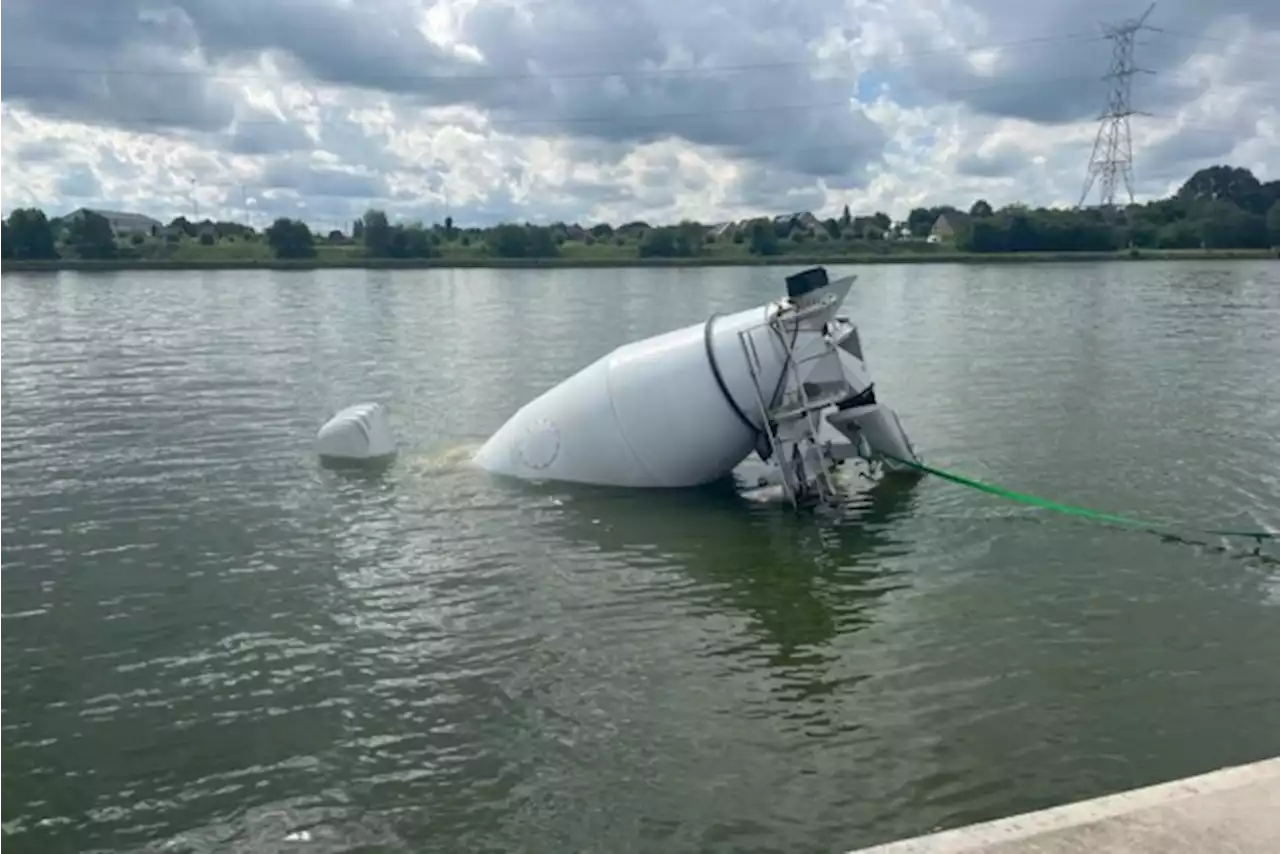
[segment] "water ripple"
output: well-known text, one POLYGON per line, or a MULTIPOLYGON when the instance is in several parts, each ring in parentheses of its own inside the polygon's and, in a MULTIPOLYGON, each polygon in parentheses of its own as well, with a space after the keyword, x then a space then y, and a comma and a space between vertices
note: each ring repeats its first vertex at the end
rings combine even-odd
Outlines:
MULTIPOLYGON (((1273 754, 1280 701, 1272 674, 1280 577, 1273 564, 1047 516, 940 482, 874 486, 846 477, 847 502, 816 520, 742 499, 730 485, 671 496, 501 484, 466 464, 477 443, 522 402, 618 344, 772 297, 775 283, 760 271, 616 271, 479 271, 11 276, 3 281, 4 719, 6 837, 21 849, 118 852, 640 850, 837 850, 1273 754), (368 398, 388 400, 406 448, 390 472, 374 476, 321 470, 309 456, 313 430, 337 407, 368 398)), ((932 460, 1017 489, 1106 509, 1227 526, 1280 526, 1280 348, 1276 266, 1237 264, 864 269, 850 301, 883 391, 932 460)))

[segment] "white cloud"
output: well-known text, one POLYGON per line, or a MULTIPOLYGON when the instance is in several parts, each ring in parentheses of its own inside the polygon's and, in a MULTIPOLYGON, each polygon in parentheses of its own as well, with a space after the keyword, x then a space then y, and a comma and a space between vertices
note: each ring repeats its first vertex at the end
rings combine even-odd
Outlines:
MULTIPOLYGON (((80 0, 54 5, 6 1, 4 38, 3 208, 37 204, 56 214, 84 204, 144 211, 165 219, 183 212, 242 219, 300 214, 322 228, 343 225, 372 205, 404 217, 435 219, 451 213, 458 222, 721 219, 801 208, 885 210, 901 218, 913 205, 988 199, 992 203, 1073 204, 1079 191, 1106 88, 1099 80, 1110 53, 1093 22, 1126 13, 1101 0, 1046 0, 1031 11, 992 0, 930 0, 909 4, 862 0, 833 4, 716 0, 691 7, 673 0, 613 4, 586 0, 375 0, 358 5, 330 0, 80 0)), ((1140 37, 1138 63, 1158 72, 1135 83, 1134 105, 1158 115, 1133 119, 1138 193, 1143 197, 1166 194, 1197 167, 1224 162, 1251 168, 1264 180, 1280 176, 1280 5, 1264 0, 1208 4, 1176 1, 1159 6, 1153 23, 1167 29, 1140 37)))

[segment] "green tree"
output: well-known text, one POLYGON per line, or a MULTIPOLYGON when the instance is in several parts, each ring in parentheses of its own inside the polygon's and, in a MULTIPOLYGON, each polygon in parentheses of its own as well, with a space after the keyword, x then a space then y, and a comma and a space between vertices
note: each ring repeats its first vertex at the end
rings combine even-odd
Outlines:
POLYGON ((1177 191, 1176 197, 1187 202, 1205 202, 1222 200, 1231 202, 1243 210, 1258 214, 1264 214, 1270 201, 1262 185, 1249 169, 1217 165, 1198 170, 1177 191))
POLYGON ((114 234, 109 222, 104 216, 89 210, 82 210, 71 218, 67 233, 67 242, 80 258, 89 259, 103 259, 112 258, 117 255, 117 246, 114 234))
POLYGON ((1111 251, 1121 246, 1122 236, 1094 211, 1029 210, 1021 208, 1008 208, 990 216, 973 218, 958 235, 957 246, 962 250, 982 253, 1009 252, 1111 251))
POLYGON ((907 221, 908 228, 913 236, 920 238, 927 237, 937 215, 934 211, 924 208, 915 208, 910 211, 907 221))
MULTIPOLYGON (((849 206, 845 203, 840 220, 840 225, 843 229, 847 229, 851 226, 852 220, 851 212, 849 206)), ((833 233, 833 237, 838 236, 833 233)))
POLYGON ((1150 222, 1134 218, 1130 224, 1128 230, 1128 239, 1134 247, 1148 248, 1157 246, 1159 229, 1150 222))
POLYGON ((871 216, 860 216, 854 218, 851 228, 854 235, 864 240, 877 239, 882 238, 887 226, 881 224, 889 218, 881 213, 871 216))
POLYGON ((316 253, 313 236, 308 226, 303 221, 280 217, 275 220, 265 233, 266 240, 276 258, 298 259, 314 257, 316 253))
POLYGON ((977 218, 971 224, 966 233, 961 236, 957 243, 958 247, 964 251, 983 253, 990 253, 1007 251, 1007 229, 1000 223, 996 222, 989 218, 977 218))
POLYGON ((418 222, 403 226, 399 225, 392 227, 389 251, 389 257, 411 259, 420 259, 437 257, 438 253, 433 242, 431 233, 418 222))
POLYGON ((969 212, 971 217, 976 218, 989 217, 993 215, 993 210, 989 203, 983 199, 979 199, 973 203, 969 212))
POLYGON ((638 247, 639 257, 662 257, 683 258, 694 257, 701 254, 704 246, 704 229, 698 223, 685 221, 677 226, 655 228, 647 232, 638 247))
POLYGON ((1191 217, 1198 225, 1201 240, 1204 247, 1214 249, 1241 248, 1265 248, 1269 242, 1265 218, 1248 210, 1225 198, 1219 198, 1211 201, 1199 202, 1192 206, 1191 217))
POLYGON ((1271 246, 1276 247, 1280 247, 1280 199, 1277 199, 1271 206, 1268 212, 1266 220, 1268 236, 1271 246))
POLYGON ((51 260, 58 258, 52 226, 43 211, 37 208, 15 209, 7 220, 12 251, 14 259, 51 260))
POLYGON ((1201 247, 1201 236, 1195 223, 1185 220, 1167 223, 1158 230, 1156 240, 1156 247, 1163 249, 1193 249, 1201 247))
POLYGON ((545 227, 509 223, 500 225, 493 229, 487 241, 491 251, 496 257, 513 258, 545 258, 556 257, 559 253, 550 230, 545 227))
POLYGON ((522 227, 516 224, 504 224, 497 225, 491 232, 487 242, 490 249, 496 257, 517 258, 527 257, 529 253, 529 243, 527 231, 522 227))
POLYGON ((528 237, 529 257, 544 258, 552 258, 560 255, 558 246, 554 240, 550 228, 530 225, 525 227, 528 237))
POLYGON ((231 239, 235 238, 244 239, 248 239, 254 235, 254 231, 250 226, 230 221, 218 221, 212 224, 212 230, 216 239, 231 239))
POLYGON ((687 247, 678 247, 677 242, 676 229, 669 227, 660 227, 648 231, 637 247, 639 257, 677 257, 687 255, 687 247))
POLYGON ((386 213, 380 210, 370 209, 365 214, 363 218, 363 241, 366 255, 370 257, 390 257, 392 237, 392 232, 386 213))
POLYGON ((767 220, 757 220, 752 223, 750 231, 749 250, 752 254, 764 256, 771 256, 779 254, 780 250, 779 243, 775 228, 767 220))

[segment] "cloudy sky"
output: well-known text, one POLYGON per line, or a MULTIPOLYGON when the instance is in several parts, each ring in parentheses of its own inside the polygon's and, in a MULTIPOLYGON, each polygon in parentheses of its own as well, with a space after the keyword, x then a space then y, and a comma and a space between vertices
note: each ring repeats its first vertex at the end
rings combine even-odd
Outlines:
MULTIPOLYGON (((323 228, 342 224, 374 205, 402 217, 484 224, 506 219, 537 221, 718 220, 805 209, 830 215, 846 202, 857 212, 884 210, 899 218, 921 203, 1075 204, 1106 97, 1111 48, 1100 23, 1142 14, 1143 0, 478 0, 3 0, 2 208, 35 205, 57 214, 83 206, 248 220, 262 226, 278 215, 300 216, 323 228)), ((1136 64, 1153 72, 1133 79, 1133 107, 1151 114, 1132 120, 1138 198, 1167 194, 1197 167, 1223 162, 1250 168, 1262 179, 1280 179, 1280 8, 1279 0, 1161 0, 1137 40, 1136 64)))

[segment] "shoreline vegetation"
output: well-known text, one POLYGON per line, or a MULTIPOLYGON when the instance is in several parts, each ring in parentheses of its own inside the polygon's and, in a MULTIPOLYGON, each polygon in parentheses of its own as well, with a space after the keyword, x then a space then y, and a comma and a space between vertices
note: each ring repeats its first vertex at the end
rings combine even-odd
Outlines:
POLYGON ((807 211, 710 224, 688 221, 661 226, 638 221, 617 225, 503 223, 485 228, 461 226, 448 216, 441 223, 392 222, 384 210, 370 209, 347 228, 315 232, 305 221, 281 217, 261 231, 245 223, 208 219, 193 222, 179 215, 166 225, 144 214, 83 208, 52 220, 39 208, 16 209, 3 222, 3 271, 378 268, 593 268, 952 263, 1014 263, 1125 260, 1256 259, 1280 257, 1280 179, 1262 183, 1247 168, 1212 166, 1194 173, 1171 197, 1118 208, 1031 208, 1015 203, 997 210, 980 198, 965 210, 949 205, 912 209, 903 221, 881 212, 855 215, 846 204, 838 216, 824 218, 807 211))
POLYGON ((161 270, 170 271, 224 270, 228 271, 265 270, 365 269, 384 270, 503 269, 617 269, 644 268, 665 269, 711 267, 920 264, 992 264, 1202 260, 1257 260, 1280 259, 1280 251, 1271 249, 1195 249, 1191 250, 1143 250, 1100 252, 1031 252, 992 254, 953 251, 755 256, 706 256, 686 258, 622 258, 569 256, 513 258, 477 257, 396 258, 346 257, 319 254, 309 258, 246 258, 222 257, 147 259, 138 258, 22 260, 4 259, 3 272, 48 272, 69 271, 92 272, 161 270))

